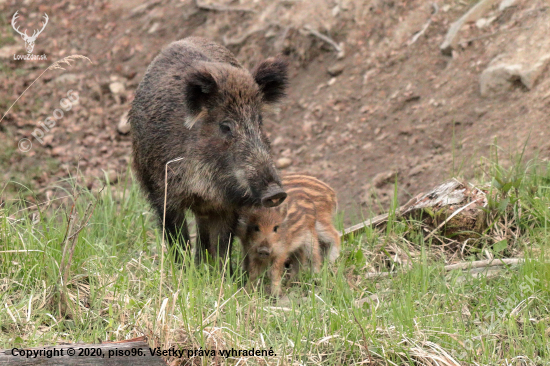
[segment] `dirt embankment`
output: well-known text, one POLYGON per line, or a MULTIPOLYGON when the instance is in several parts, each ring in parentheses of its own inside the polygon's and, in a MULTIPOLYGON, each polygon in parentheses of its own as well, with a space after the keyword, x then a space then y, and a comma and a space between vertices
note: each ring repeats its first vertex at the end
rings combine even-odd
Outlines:
POLYGON ((469 177, 496 141, 504 155, 521 147, 527 142, 528 156, 547 157, 550 149, 548 115, 550 111, 550 80, 547 69, 550 15, 548 4, 541 0, 495 1, 460 25, 452 50, 440 50, 450 26, 473 7, 466 2, 324 0, 282 1, 254 0, 231 1, 153 0, 145 2, 90 1, 79 7, 66 0, 25 4, 14 1, 0 1, 0 45, 1 73, 0 105, 3 112, 50 63, 72 54, 86 55, 94 64, 77 61, 63 70, 48 71, 21 99, 0 126, 0 175, 2 183, 12 179, 28 185, 47 197, 54 194, 53 183, 79 167, 91 188, 105 173, 113 180, 129 166, 130 139, 124 126, 118 127, 149 62, 169 42, 191 35, 205 36, 228 46, 244 64, 251 67, 262 58, 284 52, 292 62, 290 96, 278 115, 272 116, 267 124, 276 158, 284 172, 308 172, 331 184, 336 190, 348 223, 360 209, 379 211, 377 202, 385 207, 393 193, 393 183, 398 180, 400 202, 456 173, 469 177), (43 13, 49 14, 49 23, 36 42, 34 54, 47 54, 48 61, 14 61, 13 54, 25 54, 24 43, 10 26, 11 16, 19 9, 18 23, 29 29, 40 27, 43 13), (51 117, 69 90, 77 91, 79 100, 47 131, 37 123, 51 117), (27 138, 34 144, 26 154, 17 150, 20 138, 27 138), (44 131, 41 143, 32 134, 38 127, 44 131))

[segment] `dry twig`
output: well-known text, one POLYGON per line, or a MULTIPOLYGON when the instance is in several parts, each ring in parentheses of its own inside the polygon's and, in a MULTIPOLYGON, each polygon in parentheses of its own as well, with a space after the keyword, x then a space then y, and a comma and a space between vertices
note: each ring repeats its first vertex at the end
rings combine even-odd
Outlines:
POLYGON ((409 46, 415 43, 419 38, 421 36, 425 33, 432 21, 432 16, 436 15, 438 12, 439 8, 436 3, 432 3, 433 11, 433 12, 430 16, 429 20, 428 20, 420 31, 416 33, 408 43, 408 47, 409 46))
POLYGON ((338 44, 331 38, 319 32, 309 25, 305 25, 303 28, 310 34, 322 40, 330 45, 336 50, 338 54, 342 54, 344 52, 343 51, 342 47, 338 44))
POLYGON ((372 358, 368 345, 364 330, 362 326, 358 320, 357 319, 354 311, 352 311, 352 313, 354 317, 355 322, 357 323, 361 331, 364 345, 365 350, 366 349, 368 356, 369 360, 369 364, 372 364, 372 358))
POLYGON ((232 11, 245 12, 256 13, 256 11, 252 9, 243 7, 231 6, 226 6, 210 4, 206 4, 202 3, 198 0, 195 0, 195 5, 200 9, 212 11, 232 11))

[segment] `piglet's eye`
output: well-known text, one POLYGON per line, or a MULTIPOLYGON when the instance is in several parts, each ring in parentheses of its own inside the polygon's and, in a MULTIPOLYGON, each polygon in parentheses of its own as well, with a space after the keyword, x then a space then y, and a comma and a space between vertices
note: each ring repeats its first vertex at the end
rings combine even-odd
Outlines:
POLYGON ((276 232, 277 232, 277 231, 279 227, 278 225, 276 226, 274 226, 273 231, 276 232))
POLYGON ((260 230, 259 226, 258 225, 254 225, 253 228, 254 231, 259 232, 260 230))

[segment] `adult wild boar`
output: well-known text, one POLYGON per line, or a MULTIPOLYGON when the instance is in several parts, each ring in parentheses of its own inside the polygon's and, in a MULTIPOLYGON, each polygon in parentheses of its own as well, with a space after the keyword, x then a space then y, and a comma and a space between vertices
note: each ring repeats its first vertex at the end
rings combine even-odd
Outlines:
MULTIPOLYGON (((156 57, 148 68, 136 92, 129 117, 132 129, 134 171, 162 224, 164 212, 165 178, 166 164, 173 160, 168 166, 166 212, 166 238, 171 246, 176 245, 188 249, 189 235, 185 214, 188 208, 194 213, 198 227, 197 234, 196 261, 200 263, 206 251, 211 255, 224 257, 228 254, 238 221, 237 212, 244 207, 255 206, 274 207, 283 202, 286 196, 271 157, 269 142, 262 128, 262 115, 266 108, 276 103, 284 96, 287 85, 287 63, 279 58, 266 59, 258 65, 252 73, 242 67, 229 50, 217 44, 198 37, 190 37, 171 44, 156 57)), ((176 260, 182 259, 176 253, 176 260)))

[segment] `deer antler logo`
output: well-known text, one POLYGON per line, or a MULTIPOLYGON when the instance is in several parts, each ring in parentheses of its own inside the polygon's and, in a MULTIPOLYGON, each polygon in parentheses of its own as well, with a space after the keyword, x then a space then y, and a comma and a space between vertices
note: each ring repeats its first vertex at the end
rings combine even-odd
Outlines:
POLYGON ((45 28, 48 22, 48 16, 45 12, 44 17, 44 21, 41 31, 34 30, 33 35, 28 37, 27 30, 23 33, 19 31, 19 27, 16 28, 16 20, 19 16, 18 15, 18 11, 12 16, 12 26, 15 31, 20 34, 24 41, 27 53, 32 53, 35 43, 36 39, 42 32, 45 28))

